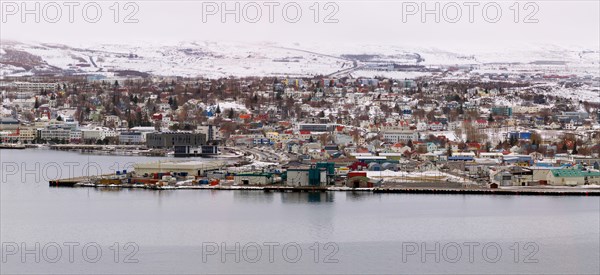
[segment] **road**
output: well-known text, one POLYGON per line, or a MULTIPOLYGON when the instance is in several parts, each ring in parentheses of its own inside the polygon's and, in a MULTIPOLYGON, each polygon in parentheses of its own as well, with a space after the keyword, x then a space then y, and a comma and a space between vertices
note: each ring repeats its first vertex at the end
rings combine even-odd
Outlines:
POLYGON ((326 54, 300 49, 286 47, 270 46, 273 48, 284 49, 286 50, 302 52, 311 54, 323 57, 333 58, 336 59, 346 62, 352 62, 352 67, 344 69, 341 69, 329 74, 325 76, 327 77, 341 77, 347 75, 348 75, 354 71, 359 69, 363 67, 363 66, 359 64, 357 60, 326 54))
POLYGON ((242 152, 247 156, 250 161, 257 161, 264 162, 279 163, 281 164, 289 162, 289 158, 286 155, 277 153, 270 148, 264 147, 254 147, 248 148, 238 147, 236 149, 242 152))
POLYGON ((358 61, 354 60, 353 61, 353 66, 349 68, 340 70, 335 72, 328 75, 326 76, 329 77, 342 77, 348 75, 353 72, 365 66, 359 66, 358 61))

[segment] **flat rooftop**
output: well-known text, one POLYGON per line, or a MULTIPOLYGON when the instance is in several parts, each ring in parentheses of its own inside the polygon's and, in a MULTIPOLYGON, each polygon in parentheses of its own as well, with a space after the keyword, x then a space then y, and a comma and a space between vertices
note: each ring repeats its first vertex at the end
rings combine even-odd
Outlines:
POLYGON ((145 163, 139 163, 133 165, 134 169, 167 169, 209 169, 221 167, 225 165, 225 161, 217 161, 213 160, 209 161, 198 160, 180 161, 176 161, 168 160, 166 161, 161 161, 145 163))

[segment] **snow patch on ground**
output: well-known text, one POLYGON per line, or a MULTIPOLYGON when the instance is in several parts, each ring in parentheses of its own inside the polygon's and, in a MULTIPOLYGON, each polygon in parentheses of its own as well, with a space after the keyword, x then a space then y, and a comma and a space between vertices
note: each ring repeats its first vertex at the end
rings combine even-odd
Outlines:
POLYGON ((425 76, 431 76, 433 73, 425 72, 421 72, 399 71, 385 71, 363 70, 358 70, 353 72, 352 71, 352 76, 358 78, 358 77, 373 78, 378 77, 398 79, 414 79, 425 76))
POLYGON ((443 172, 437 171, 412 172, 400 171, 394 171, 387 170, 383 171, 367 171, 367 177, 372 178, 381 179, 385 182, 424 182, 439 181, 460 182, 464 182, 465 180, 459 177, 454 176, 443 172))

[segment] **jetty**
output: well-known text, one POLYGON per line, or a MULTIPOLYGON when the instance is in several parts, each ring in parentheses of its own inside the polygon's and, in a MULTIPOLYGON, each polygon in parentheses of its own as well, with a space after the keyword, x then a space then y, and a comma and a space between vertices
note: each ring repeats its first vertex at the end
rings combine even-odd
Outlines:
POLYGON ((88 177, 76 177, 72 178, 60 179, 54 180, 50 180, 49 182, 49 186, 52 187, 73 187, 77 184, 85 181, 89 179, 88 177))
POLYGON ((570 187, 564 188, 546 188, 538 187, 534 188, 520 187, 513 187, 509 188, 494 188, 496 189, 488 188, 374 188, 372 193, 401 193, 424 194, 455 194, 488 195, 533 195, 556 196, 600 196, 600 189, 570 187))
POLYGON ((145 184, 138 181, 118 183, 106 179, 112 175, 104 175, 95 177, 81 177, 53 180, 49 181, 49 187, 81 187, 104 188, 128 188, 156 190, 226 190, 230 191, 243 190, 259 191, 268 193, 309 192, 369 192, 377 194, 385 193, 422 194, 472 195, 509 195, 564 196, 600 196, 600 188, 572 187, 521 187, 499 188, 464 188, 426 187, 422 188, 394 186, 395 187, 373 187, 355 188, 344 186, 300 186, 272 185, 213 185, 205 184, 183 185, 167 185, 145 184))
POLYGON ((105 175, 95 176, 84 176, 61 179, 59 179, 49 180, 49 186, 52 187, 70 187, 83 186, 84 182, 87 186, 91 186, 92 182, 96 179, 101 178, 105 178, 111 176, 108 174, 105 175))
POLYGON ((25 145, 21 144, 4 144, 0 143, 0 149, 23 149, 28 148, 25 145))
POLYGON ((105 145, 83 144, 56 144, 48 146, 51 150, 63 150, 67 151, 72 150, 81 150, 85 151, 102 150, 145 150, 147 149, 145 145, 105 145))

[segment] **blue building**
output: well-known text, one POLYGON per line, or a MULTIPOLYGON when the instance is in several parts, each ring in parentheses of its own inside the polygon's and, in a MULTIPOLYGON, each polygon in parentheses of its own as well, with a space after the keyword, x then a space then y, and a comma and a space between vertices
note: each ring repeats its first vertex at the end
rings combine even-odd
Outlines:
POLYGON ((450 156, 449 158, 448 156, 448 161, 464 161, 468 162, 470 161, 474 161, 474 157, 470 156, 450 156))
POLYGON ((253 144, 258 145, 258 144, 263 145, 270 145, 274 144, 269 140, 271 139, 265 138, 254 138, 253 140, 253 144))
POLYGON ((492 115, 497 116, 505 116, 509 117, 512 116, 512 107, 504 106, 495 106, 491 108, 491 111, 492 115))
POLYGON ((527 139, 525 140, 531 139, 531 132, 518 132, 514 131, 516 132, 510 132, 507 134, 507 138, 509 139, 513 138, 520 139, 527 139))

